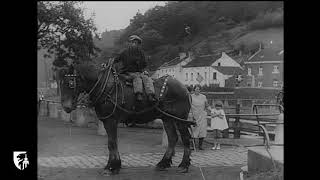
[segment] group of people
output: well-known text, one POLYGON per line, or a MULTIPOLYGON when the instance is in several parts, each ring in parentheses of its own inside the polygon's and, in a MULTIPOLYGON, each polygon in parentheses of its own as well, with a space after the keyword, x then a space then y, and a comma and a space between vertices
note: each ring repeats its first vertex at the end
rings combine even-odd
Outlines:
POLYGON ((204 139, 207 135, 207 116, 209 115, 211 118, 211 128, 209 129, 216 131, 217 136, 215 139, 214 145, 211 150, 220 150, 220 143, 221 131, 222 131, 228 128, 228 122, 227 124, 225 113, 223 109, 223 105, 221 101, 212 102, 213 107, 210 106, 207 100, 206 96, 200 93, 201 88, 200 85, 196 85, 193 89, 189 87, 187 88, 191 94, 191 102, 192 106, 189 115, 189 120, 192 120, 196 122, 196 126, 193 126, 191 129, 192 138, 198 139, 199 145, 199 150, 203 150, 202 144, 204 139))

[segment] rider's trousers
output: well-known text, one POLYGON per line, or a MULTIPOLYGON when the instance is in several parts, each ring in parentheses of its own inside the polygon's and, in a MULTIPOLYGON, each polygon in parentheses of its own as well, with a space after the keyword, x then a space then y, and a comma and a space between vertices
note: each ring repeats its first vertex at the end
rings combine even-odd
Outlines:
POLYGON ((148 76, 142 73, 138 72, 129 72, 131 73, 127 73, 134 78, 133 81, 133 85, 134 93, 143 93, 143 85, 144 85, 146 93, 147 94, 154 94, 155 92, 153 84, 153 80, 148 76))

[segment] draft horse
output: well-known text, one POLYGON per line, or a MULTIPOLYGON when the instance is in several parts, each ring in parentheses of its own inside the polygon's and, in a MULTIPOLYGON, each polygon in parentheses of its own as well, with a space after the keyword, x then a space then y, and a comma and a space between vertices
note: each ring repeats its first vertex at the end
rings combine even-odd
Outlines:
POLYGON ((102 173, 113 174, 118 174, 121 167, 121 161, 118 149, 117 130, 117 124, 120 122, 128 122, 128 119, 135 119, 137 124, 146 123, 158 118, 162 119, 164 127, 168 137, 168 146, 164 155, 161 161, 157 163, 156 170, 164 170, 171 167, 174 149, 178 140, 177 129, 180 133, 184 148, 184 152, 182 160, 178 167, 178 172, 187 173, 191 159, 190 140, 191 136, 188 128, 196 123, 187 121, 187 119, 191 106, 190 96, 186 87, 177 80, 170 76, 165 76, 155 80, 154 83, 156 97, 158 101, 154 104, 148 104, 148 102, 143 102, 141 106, 135 105, 135 101, 132 84, 128 76, 118 73, 116 64, 112 64, 112 58, 103 68, 99 65, 89 62, 82 63, 69 66, 61 70, 60 74, 61 80, 61 101, 63 109, 68 113, 76 108, 77 98, 81 92, 86 92, 89 96, 90 106, 94 108, 98 117, 103 123, 108 136, 108 143, 109 157, 108 162, 102 173))

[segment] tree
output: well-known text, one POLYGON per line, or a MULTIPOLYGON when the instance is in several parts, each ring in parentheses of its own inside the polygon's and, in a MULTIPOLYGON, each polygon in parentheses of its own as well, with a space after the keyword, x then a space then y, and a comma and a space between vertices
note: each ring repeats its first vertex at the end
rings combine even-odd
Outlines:
POLYGON ((59 94, 60 83, 60 79, 58 75, 61 67, 68 65, 68 61, 77 63, 90 60, 97 55, 100 50, 95 46, 93 36, 98 37, 97 30, 93 22, 92 16, 88 19, 84 19, 84 11, 80 8, 81 2, 68 1, 64 2, 60 1, 37 1, 38 14, 37 18, 38 24, 37 28, 38 49, 46 49, 48 53, 44 56, 56 55, 53 62, 54 70, 56 75, 55 79, 58 85, 57 94, 59 94))
MULTIPOLYGON (((99 49, 94 44, 93 40, 93 36, 98 36, 97 32, 96 34, 97 29, 94 24, 91 16, 88 20, 84 18, 84 11, 80 7, 81 2, 69 1, 64 2, 60 1, 53 2, 47 1, 37 1, 38 10, 38 14, 37 18, 38 22, 38 31, 37 35, 38 41, 38 49, 44 48, 48 50, 48 55, 53 54, 57 55, 57 61, 63 61, 70 58, 73 62, 76 62, 90 60, 92 56, 96 56, 99 49)), ((60 62, 55 65, 65 64, 60 62)))

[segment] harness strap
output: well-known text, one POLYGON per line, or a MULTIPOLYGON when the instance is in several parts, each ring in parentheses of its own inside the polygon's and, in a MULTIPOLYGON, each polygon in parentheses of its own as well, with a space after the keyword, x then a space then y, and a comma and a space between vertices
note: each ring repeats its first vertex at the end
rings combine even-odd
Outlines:
POLYGON ((109 67, 107 76, 103 84, 103 88, 100 92, 98 96, 93 103, 93 106, 101 96, 103 93, 106 87, 110 74, 112 67, 113 61, 114 59, 113 58, 109 60, 109 62, 108 67, 109 67))

